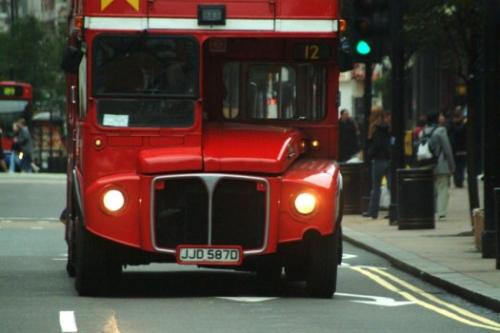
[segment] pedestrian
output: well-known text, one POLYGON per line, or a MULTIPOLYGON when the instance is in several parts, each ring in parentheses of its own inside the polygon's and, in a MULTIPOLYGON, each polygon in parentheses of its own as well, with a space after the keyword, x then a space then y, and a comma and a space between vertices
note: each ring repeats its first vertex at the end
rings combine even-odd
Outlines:
POLYGON ((443 220, 446 219, 448 206, 450 181, 450 176, 455 172, 455 165, 452 151, 446 128, 438 125, 439 117, 439 113, 432 113, 428 115, 428 125, 424 128, 423 133, 425 136, 430 134, 429 144, 432 150, 437 157, 437 162, 433 169, 434 175, 434 188, 436 203, 436 212, 439 220, 443 220))
POLYGON ((13 132, 11 151, 9 165, 9 172, 12 173, 16 172, 20 167, 20 161, 19 157, 21 153, 21 149, 18 140, 19 126, 17 122, 13 122, 12 127, 12 134, 13 132))
POLYGON ((5 172, 7 172, 8 171, 5 159, 5 156, 3 148, 3 128, 1 122, 0 124, 0 171, 5 172))
POLYGON ((453 153, 454 160, 455 164, 455 171, 453 175, 454 183, 455 187, 459 188, 463 188, 465 167, 466 165, 466 124, 461 109, 458 108, 454 111, 450 125, 448 131, 449 138, 453 153))
POLYGON ((369 121, 367 147, 367 157, 371 162, 371 174, 372 186, 370 194, 370 198, 368 207, 368 211, 363 213, 363 217, 370 217, 375 220, 378 216, 380 205, 381 186, 383 178, 385 175, 390 189, 390 160, 391 148, 390 115, 386 114, 381 107, 376 107, 371 110, 369 121))
POLYGON ((423 130, 427 123, 427 115, 423 114, 418 117, 417 124, 413 131, 413 141, 415 142, 420 138, 420 134, 422 130, 423 130))
POLYGON ((448 119, 445 112, 443 112, 439 114, 438 119, 438 125, 443 127, 447 128, 449 124, 448 119))
POLYGON ((31 165, 32 161, 32 157, 33 147, 32 138, 28 128, 26 124, 26 120, 24 118, 20 118, 16 123, 18 127, 18 131, 16 137, 16 142, 20 148, 19 158, 20 162, 20 168, 22 172, 32 172, 32 167, 31 165))
POLYGON ((356 122, 351 118, 349 113, 347 109, 342 109, 340 113, 339 128, 339 162, 345 162, 352 158, 355 154, 359 152, 360 148, 359 141, 358 128, 356 122))

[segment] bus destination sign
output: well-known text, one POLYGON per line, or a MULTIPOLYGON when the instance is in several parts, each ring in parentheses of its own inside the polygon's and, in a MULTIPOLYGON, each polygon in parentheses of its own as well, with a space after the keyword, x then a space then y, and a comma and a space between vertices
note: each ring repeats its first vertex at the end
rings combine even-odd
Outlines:
POLYGON ((0 87, 0 97, 18 97, 23 95, 23 88, 19 86, 2 86, 4 87, 0 87))

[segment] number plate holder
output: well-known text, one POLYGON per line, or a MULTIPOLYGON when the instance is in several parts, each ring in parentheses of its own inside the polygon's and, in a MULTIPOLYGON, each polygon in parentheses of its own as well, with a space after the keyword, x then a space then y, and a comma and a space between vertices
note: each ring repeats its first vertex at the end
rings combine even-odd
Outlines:
POLYGON ((179 245, 176 249, 176 259, 178 264, 187 265, 203 265, 226 266, 236 266, 241 265, 243 258, 243 251, 241 246, 230 246, 221 245, 223 246, 216 245, 212 246, 208 245, 179 245))

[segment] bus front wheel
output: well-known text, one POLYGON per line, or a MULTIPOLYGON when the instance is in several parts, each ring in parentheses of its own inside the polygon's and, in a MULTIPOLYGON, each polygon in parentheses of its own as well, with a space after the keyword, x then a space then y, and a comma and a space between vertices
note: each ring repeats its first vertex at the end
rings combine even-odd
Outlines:
POLYGON ((336 290, 337 276, 338 254, 340 250, 340 245, 341 233, 340 228, 338 228, 332 235, 324 236, 318 236, 311 239, 309 251, 307 278, 307 288, 310 296, 321 298, 331 298, 336 290))
POLYGON ((104 240, 87 231, 78 217, 75 222, 76 232, 76 244, 75 269, 76 273, 75 280, 75 286, 80 296, 104 296, 110 293, 117 279, 121 273, 121 264, 112 261, 107 245, 104 240))

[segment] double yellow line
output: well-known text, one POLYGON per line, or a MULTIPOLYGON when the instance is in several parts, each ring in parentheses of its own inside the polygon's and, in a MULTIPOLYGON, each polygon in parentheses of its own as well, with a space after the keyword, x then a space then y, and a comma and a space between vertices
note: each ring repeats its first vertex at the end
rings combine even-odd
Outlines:
POLYGON ((455 305, 444 301, 405 281, 377 267, 351 266, 351 269, 367 277, 383 287, 402 296, 403 298, 427 309, 454 320, 470 326, 482 328, 494 331, 500 331, 500 323, 478 315, 455 305))

